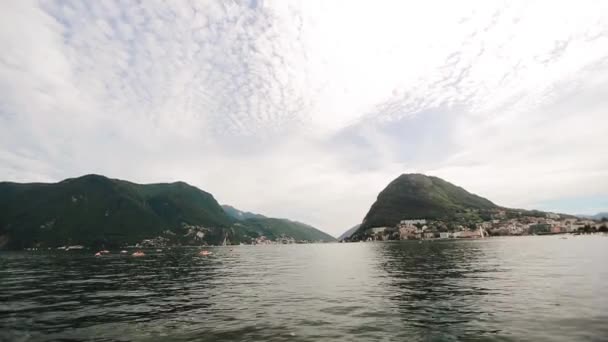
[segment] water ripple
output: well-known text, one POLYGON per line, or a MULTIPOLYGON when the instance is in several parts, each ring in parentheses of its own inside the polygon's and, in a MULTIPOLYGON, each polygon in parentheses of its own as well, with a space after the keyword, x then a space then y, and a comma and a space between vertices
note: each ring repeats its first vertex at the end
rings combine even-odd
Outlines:
POLYGON ((608 258, 608 239, 601 237, 584 237, 566 240, 530 237, 470 241, 375 243, 214 248, 212 257, 199 257, 196 249, 182 248, 160 252, 148 251, 147 256, 138 259, 116 253, 96 259, 91 252, 38 251, 34 252, 3 252, 0 257, 0 341, 167 341, 327 341, 398 340, 421 341, 491 340, 502 341, 602 341, 608 334, 608 268, 603 264, 608 258))

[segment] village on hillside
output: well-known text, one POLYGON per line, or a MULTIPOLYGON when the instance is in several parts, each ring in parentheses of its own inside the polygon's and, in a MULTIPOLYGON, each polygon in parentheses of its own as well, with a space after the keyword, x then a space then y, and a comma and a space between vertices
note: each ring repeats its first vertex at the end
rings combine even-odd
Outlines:
POLYGON ((599 232, 608 232, 608 220, 604 219, 599 221, 552 213, 530 212, 518 212, 503 210, 496 210, 491 213, 488 220, 483 221, 477 220, 461 221, 457 223, 439 220, 419 219, 412 219, 402 220, 396 225, 391 227, 386 226, 367 228, 361 236, 354 237, 352 241, 377 241, 400 240, 437 239, 480 238, 491 236, 511 236, 534 235, 563 234, 569 233, 574 234, 587 234, 599 232))

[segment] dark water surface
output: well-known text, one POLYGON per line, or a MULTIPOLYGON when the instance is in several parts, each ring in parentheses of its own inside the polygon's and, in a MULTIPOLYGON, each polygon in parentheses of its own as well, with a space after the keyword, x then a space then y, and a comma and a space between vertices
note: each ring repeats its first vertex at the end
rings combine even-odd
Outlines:
POLYGON ((81 340, 114 341, 433 341, 473 340, 520 341, 608 341, 608 236, 571 237, 563 240, 553 236, 454 241, 257 246, 214 248, 211 257, 198 257, 196 249, 175 249, 158 253, 150 251, 146 257, 136 258, 114 254, 96 259, 91 252, 0 252, 0 340, 12 341, 81 340))

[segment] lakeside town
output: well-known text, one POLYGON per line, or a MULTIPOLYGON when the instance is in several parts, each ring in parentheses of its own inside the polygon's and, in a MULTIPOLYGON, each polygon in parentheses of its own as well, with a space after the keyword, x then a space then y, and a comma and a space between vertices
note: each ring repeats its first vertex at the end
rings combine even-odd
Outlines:
POLYGON ((504 210, 497 210, 490 213, 484 213, 488 220, 479 220, 479 213, 474 211, 469 212, 470 216, 476 219, 454 221, 432 220, 422 218, 402 220, 395 226, 385 226, 368 228, 359 235, 354 236, 344 241, 376 241, 399 240, 442 239, 480 238, 491 236, 512 236, 535 235, 564 234, 589 234, 599 232, 604 233, 608 232, 608 223, 606 218, 599 221, 554 213, 550 213, 504 210))
MULTIPOLYGON (((283 234, 280 236, 273 239, 262 235, 258 237, 254 238, 247 242, 233 243, 226 238, 220 246, 243 245, 259 245, 282 244, 297 244, 320 243, 324 241, 319 241, 297 240, 294 238, 283 234)), ((158 237, 151 239, 145 239, 131 247, 144 248, 158 248, 175 246, 179 245, 172 245, 170 240, 162 237, 158 237)), ((199 245, 193 242, 192 246, 197 246, 199 245)), ((203 246, 208 246, 207 244, 203 244, 203 246)))

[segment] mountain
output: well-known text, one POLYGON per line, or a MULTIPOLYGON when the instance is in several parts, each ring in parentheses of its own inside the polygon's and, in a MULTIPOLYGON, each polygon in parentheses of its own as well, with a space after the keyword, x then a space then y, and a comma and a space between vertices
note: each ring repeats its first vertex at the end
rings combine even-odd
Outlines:
POLYGON ((403 174, 394 180, 381 192, 365 217, 358 232, 372 227, 385 226, 394 226, 403 219, 436 219, 457 220, 472 215, 483 215, 487 211, 499 208, 495 204, 484 198, 468 192, 462 188, 436 177, 419 174, 403 174))
POLYGON ((580 214, 582 215, 577 215, 577 217, 588 219, 595 220, 599 221, 605 218, 608 219, 608 212, 601 212, 594 215, 586 215, 580 214))
POLYGON ((282 236, 291 237, 296 240, 313 241, 320 241, 329 242, 336 241, 335 238, 311 226, 300 222, 277 218, 265 218, 261 219, 257 218, 252 218, 244 221, 244 223, 247 227, 252 228, 257 232, 272 239, 277 238, 282 236))
POLYGON ((211 194, 183 182, 151 184, 139 184, 97 175, 87 175, 81 177, 69 179, 56 183, 23 183, 0 182, 0 248, 17 249, 32 247, 52 247, 74 244, 93 246, 115 247, 136 244, 146 240, 153 246, 170 244, 193 245, 249 242, 263 235, 272 240, 282 237, 291 237, 296 240, 319 241, 336 241, 332 237, 308 225, 283 219, 275 219, 243 211, 227 206, 221 207, 211 194))
POLYGON ((252 218, 264 219, 266 217, 262 215, 244 211, 239 210, 229 205, 222 205, 223 210, 231 217, 239 221, 243 221, 252 218))
POLYGON ((358 224, 345 231, 343 234, 339 236, 337 240, 340 241, 344 240, 345 239, 350 238, 352 234, 353 234, 358 230, 361 225, 359 224, 358 224))
POLYGON ((38 245, 43 246, 53 246, 65 244, 105 245, 132 244, 144 239, 166 234, 172 236, 178 235, 184 230, 184 235, 194 228, 202 232, 197 237, 209 243, 217 243, 225 237, 233 221, 224 211, 211 194, 183 182, 164 184, 138 184, 97 175, 87 175, 51 184, 39 183, 24 184, 4 182, 0 183, 0 240, 7 248, 20 248, 38 245))
POLYGON ((228 205, 222 206, 228 215, 239 221, 239 224, 246 228, 266 237, 273 240, 284 236, 293 238, 300 241, 323 241, 327 242, 336 241, 335 238, 309 225, 299 222, 286 219, 276 218, 270 218, 263 215, 242 211, 228 205))

